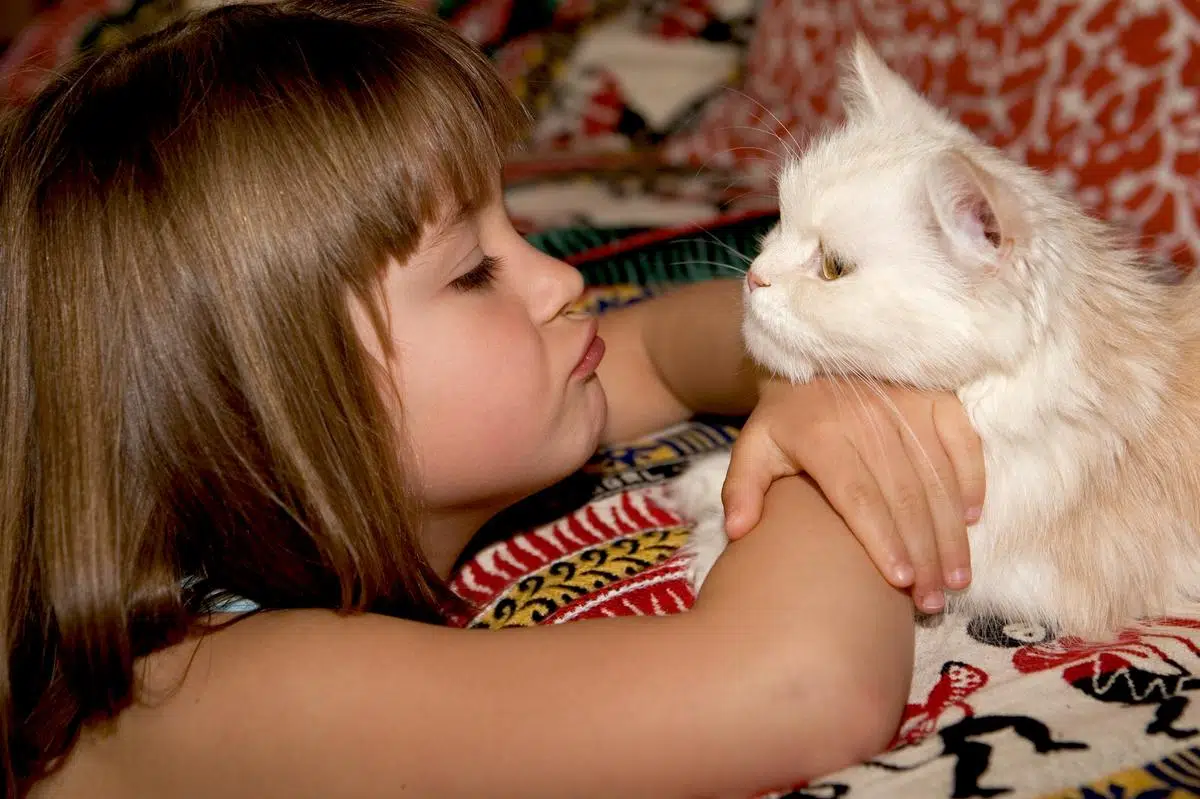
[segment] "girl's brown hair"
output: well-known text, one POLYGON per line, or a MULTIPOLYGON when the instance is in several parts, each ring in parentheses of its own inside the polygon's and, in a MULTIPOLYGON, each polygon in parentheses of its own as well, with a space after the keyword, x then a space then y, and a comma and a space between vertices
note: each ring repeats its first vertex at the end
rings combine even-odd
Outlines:
POLYGON ((80 64, 0 122, 0 454, 0 626, 6 654, 0 665, 0 728, 7 796, 19 793, 69 751, 83 724, 115 715, 135 698, 134 661, 197 630, 217 590, 248 598, 264 608, 328 608, 435 620, 446 591, 414 543, 414 507, 404 483, 397 431, 351 321, 349 298, 362 299, 380 332, 387 323, 375 299, 381 266, 411 253, 428 224, 491 198, 505 153, 522 134, 525 116, 482 55, 439 22, 395 3, 329 1, 222 7, 80 64))

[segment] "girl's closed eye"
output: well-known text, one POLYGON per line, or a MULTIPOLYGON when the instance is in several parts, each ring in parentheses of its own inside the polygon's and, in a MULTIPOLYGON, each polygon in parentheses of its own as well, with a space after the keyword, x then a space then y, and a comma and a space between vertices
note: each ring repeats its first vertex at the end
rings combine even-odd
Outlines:
POLYGON ((450 285, 459 292, 468 292, 489 287, 494 283, 496 273, 502 264, 500 257, 484 256, 477 266, 452 281, 450 285))

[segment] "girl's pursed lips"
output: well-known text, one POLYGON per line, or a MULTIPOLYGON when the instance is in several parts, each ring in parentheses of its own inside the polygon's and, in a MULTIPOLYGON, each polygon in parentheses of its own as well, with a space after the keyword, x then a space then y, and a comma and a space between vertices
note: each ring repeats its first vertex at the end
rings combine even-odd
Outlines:
POLYGON ((605 342, 597 335, 598 327, 597 319, 593 318, 588 320, 586 334, 580 357, 571 374, 571 378, 588 378, 594 373, 605 353, 605 342))

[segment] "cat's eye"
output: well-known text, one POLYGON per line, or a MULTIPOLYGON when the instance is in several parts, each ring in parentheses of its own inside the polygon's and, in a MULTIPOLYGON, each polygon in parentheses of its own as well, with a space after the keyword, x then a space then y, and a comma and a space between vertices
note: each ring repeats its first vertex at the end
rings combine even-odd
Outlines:
POLYGON ((832 281, 844 276, 851 271, 851 264, 836 253, 829 250, 822 244, 820 248, 821 266, 821 278, 827 281, 832 281))

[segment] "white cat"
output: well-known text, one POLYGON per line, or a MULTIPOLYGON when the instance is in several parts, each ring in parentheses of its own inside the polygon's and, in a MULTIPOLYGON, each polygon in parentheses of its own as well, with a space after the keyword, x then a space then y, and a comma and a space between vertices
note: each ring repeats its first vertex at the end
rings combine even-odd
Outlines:
MULTIPOLYGON (((774 373, 800 383, 819 373, 860 375, 932 389, 956 390, 984 443, 988 485, 984 516, 970 531, 973 583, 950 599, 950 608, 1049 624, 1066 633, 1100 637, 1138 616, 1162 613, 1200 594, 1200 408, 1200 283, 1190 278, 1176 286, 1156 275, 1038 172, 1011 161, 930 105, 887 67, 860 36, 842 84, 848 120, 784 166, 779 177, 780 223, 768 234, 748 276, 744 335, 749 354, 774 373)), ((697 587, 726 544, 719 493, 729 459, 722 454, 695 466, 672 489, 681 511, 697 520, 691 548, 697 587)))

